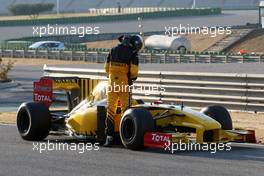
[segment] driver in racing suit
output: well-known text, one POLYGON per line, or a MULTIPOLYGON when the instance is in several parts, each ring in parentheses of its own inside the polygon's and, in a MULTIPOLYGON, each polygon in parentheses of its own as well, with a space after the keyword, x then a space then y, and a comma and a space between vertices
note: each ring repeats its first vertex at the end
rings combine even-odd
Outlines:
POLYGON ((105 131, 106 135, 106 141, 104 145, 105 147, 109 147, 112 145, 113 141, 115 121, 115 117, 119 99, 121 104, 122 113, 129 108, 129 104, 130 100, 129 93, 130 90, 128 86, 132 84, 132 80, 136 80, 138 73, 138 51, 142 48, 143 44, 143 38, 139 35, 127 36, 123 35, 118 38, 120 44, 113 48, 111 50, 107 58, 107 60, 104 66, 108 77, 107 107, 106 127, 105 131))

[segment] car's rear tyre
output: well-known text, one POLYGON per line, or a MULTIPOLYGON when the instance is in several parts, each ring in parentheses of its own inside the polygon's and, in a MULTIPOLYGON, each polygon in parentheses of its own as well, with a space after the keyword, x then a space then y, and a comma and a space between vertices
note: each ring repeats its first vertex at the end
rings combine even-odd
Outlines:
POLYGON ((223 130, 232 130, 233 126, 232 124, 232 120, 230 115, 228 111, 225 107, 217 105, 213 105, 202 109, 201 112, 212 118, 221 124, 223 130))
POLYGON ((20 134, 23 139, 32 141, 36 139, 36 141, 45 139, 48 135, 51 127, 51 118, 50 113, 48 109, 45 105, 37 103, 31 102, 29 103, 23 103, 19 108, 17 115, 17 127, 20 134))
POLYGON ((146 132, 150 132, 154 130, 154 120, 151 115, 149 111, 143 108, 136 108, 134 109, 130 109, 125 112, 121 120, 120 125, 120 137, 123 144, 126 148, 134 150, 140 150, 144 149, 144 135, 146 132))

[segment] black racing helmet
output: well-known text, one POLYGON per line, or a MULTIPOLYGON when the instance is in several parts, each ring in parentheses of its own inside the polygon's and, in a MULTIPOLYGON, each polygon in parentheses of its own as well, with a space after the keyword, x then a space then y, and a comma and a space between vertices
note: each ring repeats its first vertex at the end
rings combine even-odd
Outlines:
POLYGON ((129 47, 130 47, 136 52, 137 52, 142 48, 143 44, 143 38, 139 35, 123 35, 118 38, 118 39, 122 45, 129 47))
POLYGON ((143 42, 144 42, 142 37, 139 35, 132 35, 131 38, 131 44, 134 51, 138 52, 143 46, 143 42))
POLYGON ((119 41, 123 46, 132 47, 131 40, 131 36, 129 35, 121 35, 118 39, 119 41))

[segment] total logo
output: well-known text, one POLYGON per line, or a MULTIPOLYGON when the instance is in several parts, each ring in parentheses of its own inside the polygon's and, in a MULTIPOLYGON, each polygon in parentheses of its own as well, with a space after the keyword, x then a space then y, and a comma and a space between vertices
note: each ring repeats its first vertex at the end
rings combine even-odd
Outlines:
POLYGON ((156 134, 153 133, 152 136, 152 141, 159 142, 169 142, 170 141, 170 137, 169 136, 156 134))
POLYGON ((36 93, 34 95, 34 100, 40 102, 52 102, 51 98, 49 97, 51 96, 45 95, 40 95, 36 93))

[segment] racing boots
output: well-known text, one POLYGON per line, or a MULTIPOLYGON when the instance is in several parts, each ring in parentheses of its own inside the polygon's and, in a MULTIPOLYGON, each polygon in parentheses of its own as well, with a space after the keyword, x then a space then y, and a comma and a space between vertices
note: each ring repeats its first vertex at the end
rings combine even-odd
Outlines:
POLYGON ((106 141, 104 145, 102 146, 105 147, 112 147, 113 141, 113 136, 107 136, 106 139, 106 141))

